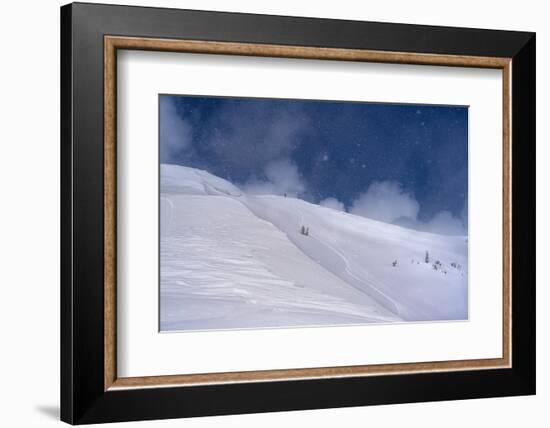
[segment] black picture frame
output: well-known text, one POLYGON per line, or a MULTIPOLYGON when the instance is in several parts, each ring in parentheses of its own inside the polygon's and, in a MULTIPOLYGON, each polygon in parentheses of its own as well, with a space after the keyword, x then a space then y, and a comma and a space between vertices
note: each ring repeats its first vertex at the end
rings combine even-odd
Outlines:
POLYGON ((292 410, 535 394, 535 203, 535 33, 305 18, 75 3, 61 7, 61 420, 76 424, 292 410), (459 371, 243 383, 104 391, 104 147, 104 35, 356 49, 435 54, 501 57, 512 59, 512 278, 512 367, 503 369, 459 371))

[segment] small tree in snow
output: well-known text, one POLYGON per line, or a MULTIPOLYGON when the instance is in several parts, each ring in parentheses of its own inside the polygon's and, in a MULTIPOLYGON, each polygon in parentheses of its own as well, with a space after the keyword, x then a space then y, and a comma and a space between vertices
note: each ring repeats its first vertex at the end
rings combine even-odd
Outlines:
POLYGON ((399 261, 395 260, 392 262, 392 266, 395 267, 397 266, 398 262, 399 261))
POLYGON ((429 254, 427 250, 426 249, 425 256, 425 263, 429 263, 429 254))

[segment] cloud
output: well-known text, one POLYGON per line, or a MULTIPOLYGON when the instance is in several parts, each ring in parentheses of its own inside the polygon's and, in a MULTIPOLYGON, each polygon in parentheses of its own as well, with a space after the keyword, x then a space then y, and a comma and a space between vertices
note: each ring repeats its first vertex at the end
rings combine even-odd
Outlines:
POLYGON ((190 122, 179 116, 173 98, 169 97, 160 97, 160 158, 161 162, 171 162, 177 154, 188 148, 192 145, 193 132, 193 128, 190 122))
MULTIPOLYGON (((450 211, 438 211, 429 221, 422 221, 418 219, 418 214, 421 207, 413 195, 404 191, 399 183, 394 181, 375 181, 368 187, 367 191, 361 194, 353 202, 349 212, 353 214, 426 232, 448 235, 466 235, 467 225, 463 218, 454 217, 450 211)), ((462 212, 467 212, 467 204, 462 212)))
POLYGON ((449 235, 461 235, 465 234, 465 228, 463 222, 459 219, 455 217, 448 211, 440 211, 433 216, 431 220, 425 223, 419 223, 419 229, 429 232, 434 233, 449 235))
POLYGON ((349 212, 353 214, 362 216, 389 223, 391 223, 400 218, 407 218, 416 220, 420 208, 419 204, 412 195, 403 191, 400 184, 394 181, 375 181, 368 187, 367 191, 359 195, 353 202, 349 212))
POLYGON ((325 199, 320 201, 319 204, 321 206, 333 209, 339 211, 345 211, 345 208, 344 203, 341 202, 335 198, 331 197, 325 199))
POLYGON ((271 162, 289 157, 294 149, 301 144, 301 136, 305 133, 311 131, 308 117, 299 107, 286 104, 282 105, 263 103, 251 103, 243 104, 238 100, 228 100, 218 109, 214 113, 206 126, 206 130, 201 143, 202 149, 215 164, 223 163, 227 168, 241 168, 245 164, 249 170, 262 171, 271 162))
POLYGON ((306 186, 301 175, 299 174, 297 166, 287 158, 269 162, 266 166, 264 170, 265 179, 259 179, 254 177, 242 186, 244 191, 251 194, 272 194, 294 196, 300 195, 306 190, 306 186))

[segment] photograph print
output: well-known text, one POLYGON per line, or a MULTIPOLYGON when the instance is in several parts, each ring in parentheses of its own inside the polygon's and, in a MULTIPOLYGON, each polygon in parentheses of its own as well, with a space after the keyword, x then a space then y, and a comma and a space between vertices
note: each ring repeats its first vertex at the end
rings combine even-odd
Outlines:
POLYGON ((468 320, 468 106, 460 106, 176 95, 159 95, 159 206, 160 332, 333 326, 468 320))

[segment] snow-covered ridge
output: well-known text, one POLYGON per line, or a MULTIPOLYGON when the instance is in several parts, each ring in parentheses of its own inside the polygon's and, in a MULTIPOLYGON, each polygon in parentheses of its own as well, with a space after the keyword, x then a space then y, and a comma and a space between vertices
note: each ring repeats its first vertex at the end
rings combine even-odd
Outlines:
POLYGON ((295 198, 272 195, 249 196, 228 181, 204 171, 176 165, 161 165, 161 330, 216 328, 275 327, 299 325, 355 324, 360 323, 467 319, 467 242, 465 238, 430 234, 372 220, 306 202, 295 198))
POLYGON ((168 164, 161 164, 160 179, 162 193, 171 193, 212 195, 241 196, 242 194, 241 190, 229 182, 206 171, 192 168, 168 164))

